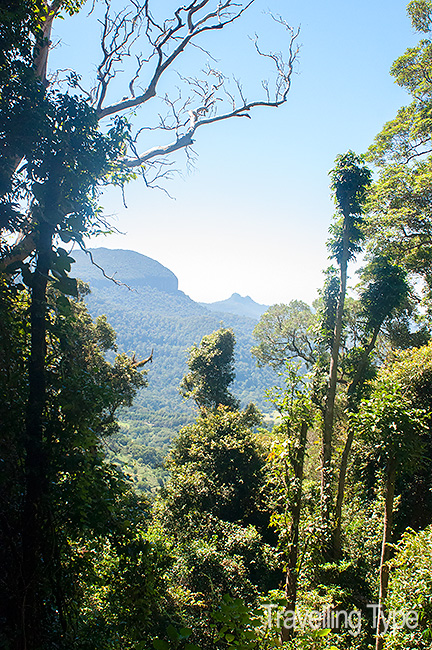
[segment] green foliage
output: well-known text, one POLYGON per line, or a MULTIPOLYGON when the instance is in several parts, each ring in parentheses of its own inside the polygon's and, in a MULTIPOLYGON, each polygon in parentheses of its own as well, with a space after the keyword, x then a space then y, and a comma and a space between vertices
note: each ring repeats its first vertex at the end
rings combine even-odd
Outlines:
MULTIPOLYGON (((43 506, 56 530, 50 533, 51 544, 43 548, 43 564, 54 568, 55 584, 51 572, 37 573, 38 593, 43 597, 44 609, 40 612, 44 625, 44 636, 41 647, 51 647, 54 640, 58 647, 101 648, 127 648, 134 638, 145 638, 159 617, 158 607, 163 595, 161 566, 164 560, 154 552, 145 537, 149 514, 148 503, 131 492, 130 487, 118 470, 104 460, 104 439, 117 430, 115 412, 120 406, 129 404, 137 389, 145 384, 145 377, 135 369, 132 359, 123 354, 109 364, 104 354, 115 346, 115 335, 103 317, 92 323, 82 300, 73 301, 51 289, 49 297, 49 310, 47 360, 47 392, 49 399, 44 415, 44 480, 47 486, 43 506), (113 645, 109 639, 115 633, 119 643, 113 645)), ((24 417, 28 386, 27 361, 29 353, 28 294, 16 287, 3 284, 0 304, 2 312, 0 339, 2 362, 0 375, 2 439, 1 447, 2 469, 0 492, 2 515, 8 522, 8 529, 1 529, 1 563, 6 569, 2 576, 2 618, 6 607, 20 609, 20 603, 16 601, 22 567, 21 546, 25 490, 24 417)), ((2 643, 15 638, 12 616, 2 626, 2 643)))
POLYGON ((201 650, 197 646, 187 642, 192 633, 191 629, 183 627, 178 630, 172 625, 168 625, 166 633, 169 639, 169 641, 162 640, 158 638, 153 640, 153 646, 155 650, 176 650, 179 648, 186 650, 201 650))
POLYGON ((411 0, 408 4, 407 11, 412 21, 414 28, 418 31, 426 32, 430 31, 431 22, 432 4, 431 0, 411 0))
MULTIPOLYGON (((24 0, 2 3, 0 10, 0 140, 2 144, 0 156, 0 227, 16 229, 20 227, 24 220, 18 201, 20 197, 13 194, 20 188, 10 179, 15 157, 22 151, 28 152, 37 136, 43 116, 44 89, 38 81, 32 68, 35 35, 40 35, 36 12, 44 5, 43 1, 24 0)), ((7 247, 7 241, 3 244, 7 247)))
POLYGON ((363 269, 362 278, 362 284, 360 296, 361 310, 360 317, 366 318, 366 326, 369 331, 373 331, 377 327, 379 327, 392 312, 401 305, 408 295, 409 291, 406 278, 406 272, 386 258, 379 257, 370 261, 367 267, 363 269))
POLYGON ((165 534, 172 538, 174 562, 168 574, 172 594, 183 615, 183 622, 194 629, 194 641, 199 645, 210 643, 208 624, 209 613, 227 593, 250 604, 256 600, 259 591, 272 587, 279 576, 277 555, 274 548, 266 542, 269 515, 260 495, 265 482, 263 452, 250 428, 259 422, 255 407, 249 407, 242 412, 220 406, 214 410, 205 410, 200 413, 195 424, 182 428, 167 461, 170 477, 161 494, 162 498, 157 504, 157 518, 165 534))
POLYGON ((189 372, 184 376, 180 385, 180 391, 184 398, 193 398, 199 409, 215 409, 219 406, 225 406, 235 409, 239 407, 239 401, 229 392, 228 387, 233 381, 235 376, 234 367, 234 351, 235 339, 233 331, 221 328, 209 335, 204 336, 199 346, 194 346, 190 349, 188 362, 189 372))
POLYGON ((170 473, 170 479, 166 489, 166 496, 173 527, 182 527, 182 518, 192 512, 208 512, 221 519, 232 522, 253 520, 260 486, 263 482, 263 457, 249 427, 256 425, 259 419, 253 410, 248 409, 243 412, 233 411, 220 405, 216 410, 200 414, 195 424, 184 426, 176 440, 166 463, 170 473))
POLYGON ((294 527, 299 525, 301 510, 304 473, 304 466, 307 441, 307 430, 313 423, 313 412, 311 400, 311 386, 307 379, 300 375, 297 368, 287 363, 285 372, 281 374, 285 385, 283 389, 274 389, 270 394, 270 399, 281 416, 273 430, 273 439, 267 460, 269 468, 269 480, 271 488, 271 500, 273 507, 271 518, 271 525, 277 529, 280 548, 286 551, 296 544, 294 527), (306 429, 302 431, 302 427, 305 423, 306 429))
POLYGON ((418 161, 410 167, 398 163, 389 165, 383 169, 379 181, 375 184, 371 193, 368 209, 371 215, 367 225, 367 231, 374 249, 378 255, 385 255, 395 263, 404 266, 408 272, 423 275, 427 280, 431 264, 432 255, 428 243, 431 230, 430 196, 431 160, 418 161))
POLYGON ((17 80, 13 77, 23 71, 23 64, 29 64, 31 60, 34 37, 38 32, 38 15, 43 5, 43 0, 38 1, 32 0, 16 0, 3 4, 0 10, 0 85, 2 86, 8 79, 13 82, 17 80))
POLYGON ((331 182, 330 186, 333 192, 336 205, 338 209, 342 214, 351 215, 361 215, 363 203, 365 196, 366 190, 371 181, 371 172, 363 163, 363 157, 356 155, 353 151, 349 151, 345 154, 340 154, 335 161, 335 166, 330 173, 331 182))
POLYGON ((418 616, 418 626, 412 631, 405 626, 388 636, 384 646, 385 650, 397 650, 408 647, 414 650, 425 650, 430 647, 430 642, 432 635, 432 580, 430 568, 432 564, 432 527, 428 526, 424 531, 416 532, 408 528, 404 533, 395 548, 395 555, 390 564, 390 577, 389 592, 387 603, 389 610, 409 612, 414 610, 418 616))
MULTIPOLYGON (((398 453, 401 463, 402 475, 399 479, 397 486, 400 496, 400 503, 396 520, 397 527, 401 533, 406 526, 423 527, 429 524, 432 516, 432 504, 430 498, 430 478, 431 474, 430 463, 431 436, 430 429, 432 371, 431 358, 431 344, 416 349, 397 354, 395 363, 380 372, 381 381, 390 385, 395 382, 399 387, 399 399, 406 402, 406 415, 413 414, 413 423, 409 424, 404 438, 397 443, 397 447, 402 449, 398 453), (403 448, 409 446, 404 455, 403 448)), ((378 451, 376 459, 381 458, 378 451)))
POLYGON ((226 648, 226 650, 256 650, 265 646, 261 644, 263 634, 261 630, 262 626, 263 611, 262 608, 248 608, 240 598, 233 599, 230 595, 224 595, 219 610, 212 613, 213 625, 216 629, 216 638, 222 648, 226 648))
POLYGON ((331 186, 339 217, 330 228, 331 237, 328 243, 332 256, 340 263, 345 254, 348 260, 361 250, 361 242, 363 238, 363 233, 361 229, 363 209, 367 189, 371 182, 371 172, 364 164, 363 158, 349 151, 345 154, 340 154, 335 161, 335 167, 330 171, 331 186))
POLYGON ((325 279, 323 288, 320 292, 320 296, 318 312, 319 328, 319 339, 327 350, 331 350, 333 345, 337 308, 338 298, 340 290, 340 279, 334 267, 329 267, 325 272, 325 279))
POLYGON ((272 305, 263 315, 253 331, 254 338, 258 341, 258 345, 252 348, 252 353, 256 358, 259 366, 269 365, 276 369, 282 368, 289 359, 301 359, 308 368, 315 362, 315 340, 313 328, 315 321, 313 311, 305 302, 294 300, 287 305, 283 304, 272 305))
POLYGON ((408 396, 400 384, 388 375, 384 378, 382 372, 374 386, 371 397, 362 403, 353 423, 362 434, 367 442, 373 446, 377 454, 385 458, 396 457, 399 463, 403 463, 406 467, 418 461, 422 451, 421 436, 426 430, 427 411, 416 406, 412 398, 408 396))
MULTIPOLYGON (((381 167, 379 180, 374 184, 368 203, 369 217, 366 230, 371 240, 370 246, 380 255, 386 255, 395 263, 403 266, 408 272, 422 275, 428 283, 431 265, 430 235, 431 227, 430 203, 431 183, 431 166, 430 147, 432 128, 430 105, 431 92, 430 73, 432 62, 432 44, 429 38, 423 38, 416 47, 410 48, 394 62, 391 72, 398 84, 409 92, 412 100, 409 105, 401 108, 394 119, 385 124, 368 153, 368 158, 381 167)), ((426 0, 416 0, 408 4, 408 11, 416 29, 427 33, 430 29, 430 3, 426 0)))

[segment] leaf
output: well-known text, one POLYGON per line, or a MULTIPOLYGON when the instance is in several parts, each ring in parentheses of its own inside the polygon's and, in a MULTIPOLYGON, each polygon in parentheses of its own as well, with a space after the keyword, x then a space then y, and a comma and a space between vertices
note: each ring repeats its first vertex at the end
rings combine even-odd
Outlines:
POLYGON ((70 295, 76 298, 78 297, 77 281, 75 278, 64 277, 55 280, 53 284, 55 288, 63 294, 70 295))
POLYGON ((182 627, 179 632, 180 638, 182 639, 186 639, 192 634, 192 630, 190 628, 182 627))
POLYGON ((329 628, 324 628, 326 629, 317 630, 316 635, 316 637, 320 637, 327 636, 331 631, 331 629, 329 628))
POLYGON ((169 645, 166 641, 159 639, 154 639, 153 642, 153 646, 155 649, 156 650, 170 650, 170 646, 169 645))
POLYGON ((177 630, 171 625, 170 624, 167 628, 167 634, 170 639, 175 642, 177 642, 180 640, 180 636, 177 630))

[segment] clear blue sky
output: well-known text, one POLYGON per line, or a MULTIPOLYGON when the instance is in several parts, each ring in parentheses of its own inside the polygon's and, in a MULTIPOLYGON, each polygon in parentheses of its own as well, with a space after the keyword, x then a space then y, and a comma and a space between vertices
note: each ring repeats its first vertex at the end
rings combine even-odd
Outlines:
MULTIPOLYGON (((215 56, 222 72, 240 77, 250 100, 258 91, 262 68, 247 37, 258 31, 264 43, 278 50, 284 46, 284 35, 263 12, 269 9, 284 16, 290 24, 301 27, 299 60, 288 103, 280 109, 258 109, 250 119, 237 119, 198 130, 195 146, 198 156, 193 171, 187 171, 183 153, 174 159, 183 174, 165 184, 175 201, 158 191, 147 189, 139 179, 127 188, 127 210, 118 193, 110 190, 101 200, 114 225, 125 234, 97 238, 88 245, 136 250, 159 261, 178 275, 180 288, 195 300, 209 302, 224 299, 236 291, 266 305, 298 298, 311 302, 322 282, 322 271, 328 264, 325 243, 333 209, 329 194, 327 173, 337 155, 350 149, 364 153, 378 131, 408 99, 388 73, 393 60, 419 40, 411 28, 404 0, 257 0, 246 16, 230 30, 211 35, 205 44, 215 56)), ((72 67, 90 75, 98 61, 97 25, 84 9, 80 15, 57 22, 55 37, 61 41, 51 55, 51 67, 72 67)), ((182 75, 195 68, 199 56, 201 66, 206 58, 196 50, 181 65, 182 75)), ((143 125, 152 119, 151 109, 137 113, 136 125, 143 125)), ((173 8, 172 0, 157 0, 160 10, 173 8)), ((173 74, 161 90, 168 91, 176 84, 173 74)))

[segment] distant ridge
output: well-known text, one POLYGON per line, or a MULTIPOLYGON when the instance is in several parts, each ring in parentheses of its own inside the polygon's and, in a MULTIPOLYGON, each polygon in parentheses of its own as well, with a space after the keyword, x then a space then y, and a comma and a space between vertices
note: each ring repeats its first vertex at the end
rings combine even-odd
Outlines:
MULTIPOLYGON (((134 288, 145 286, 151 287, 169 293, 176 293, 178 289, 178 280, 174 273, 155 260, 134 251, 117 249, 98 248, 89 250, 97 264, 102 267, 106 274, 120 282, 134 288)), ((94 287, 112 284, 103 274, 101 270, 92 263, 90 256, 80 250, 72 252, 71 256, 76 260, 76 267, 71 270, 73 276, 75 268, 79 269, 79 276, 94 287)))
MULTIPOLYGON (((131 288, 116 284, 104 277, 102 271, 92 264, 89 256, 81 251, 72 251, 72 257, 77 261, 72 267, 72 275, 90 283, 91 292, 85 299, 92 317, 104 314, 117 333, 118 352, 134 353, 138 359, 145 359, 153 351, 152 363, 148 365, 148 387, 139 391, 131 407, 120 412, 120 431, 113 442, 116 458, 128 463, 134 463, 134 459, 141 458, 140 470, 135 477, 138 487, 151 490, 162 477, 161 459, 168 449, 172 439, 182 427, 196 418, 196 411, 191 401, 185 401, 179 394, 179 384, 187 369, 188 349, 223 324, 233 329, 236 338, 235 359, 236 378, 232 387, 234 395, 240 400, 243 407, 252 401, 263 409, 269 410, 264 394, 274 383, 274 373, 266 368, 259 368, 251 354, 254 343, 252 333, 257 319, 230 312, 214 311, 197 303, 177 288, 177 276, 156 261, 133 251, 99 248, 91 250, 95 261, 107 273, 131 288)), ((258 306, 249 298, 242 298, 234 294, 234 302, 258 306)))
POLYGON ((234 293, 228 299, 211 303, 198 303, 212 311, 219 312, 229 313, 254 319, 259 320, 261 316, 269 307, 269 306, 257 303, 249 296, 242 297, 239 293, 234 293))
POLYGON ((85 299, 93 318, 104 313, 118 334, 119 351, 134 352, 141 358, 146 358, 154 349, 153 362, 149 368, 149 386, 142 391, 124 417, 128 422, 134 412, 134 431, 137 436, 138 427, 145 437, 157 431, 158 447, 162 436, 166 442, 187 422, 194 418, 193 405, 180 397, 178 386, 187 369, 186 361, 189 347, 200 342, 203 336, 219 328, 221 324, 234 330, 236 337, 236 379, 232 390, 244 405, 252 401, 265 407, 264 391, 272 385, 273 375, 268 369, 258 367, 250 351, 254 343, 252 334, 259 312, 266 309, 249 298, 243 298, 236 293, 228 302, 232 308, 216 311, 197 303, 178 289, 178 281, 173 273, 155 260, 133 251, 99 248, 91 250, 94 260, 105 272, 133 289, 132 291, 105 278, 101 270, 92 264, 88 255, 81 251, 72 251, 72 257, 77 261, 72 267, 71 275, 90 283, 91 294, 85 299), (245 309, 254 313, 253 317, 244 315, 245 309), (233 311, 236 305, 243 313, 233 311))

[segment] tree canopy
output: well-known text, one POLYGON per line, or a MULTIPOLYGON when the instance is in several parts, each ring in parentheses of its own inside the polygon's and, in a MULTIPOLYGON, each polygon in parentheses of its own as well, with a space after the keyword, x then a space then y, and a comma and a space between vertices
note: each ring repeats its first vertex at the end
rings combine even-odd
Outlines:
POLYGON ((189 372, 183 377, 180 387, 181 394, 187 398, 193 398, 199 409, 215 409, 220 405, 235 409, 239 407, 239 402, 230 392, 228 388, 235 378, 234 365, 234 352, 235 338, 232 330, 222 328, 209 335, 204 336, 199 346, 194 346, 190 349, 188 362, 189 372))

